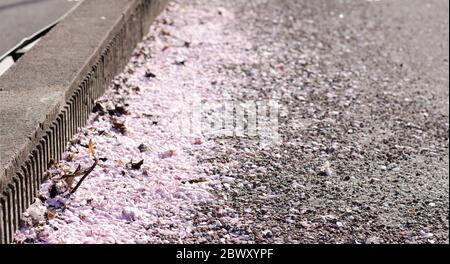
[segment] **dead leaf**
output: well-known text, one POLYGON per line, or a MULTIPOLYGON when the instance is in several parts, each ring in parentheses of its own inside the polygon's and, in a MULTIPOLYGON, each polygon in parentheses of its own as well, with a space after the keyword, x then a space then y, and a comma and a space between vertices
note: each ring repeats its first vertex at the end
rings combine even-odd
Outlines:
POLYGON ((73 153, 69 153, 66 157, 66 161, 70 161, 69 162, 73 160, 75 155, 73 153))
POLYGON ((101 115, 105 115, 107 113, 106 106, 100 102, 97 102, 94 107, 93 110, 94 113, 99 113, 101 115))
MULTIPOLYGON (((187 181, 187 183, 193 184, 196 183, 202 183, 207 181, 206 178, 201 177, 201 178, 194 179, 187 181)), ((181 182, 184 184, 186 183, 186 181, 181 182)))
POLYGON ((124 121, 116 120, 118 119, 113 119, 112 122, 112 126, 113 128, 118 130, 121 134, 126 134, 127 130, 127 127, 124 121))
POLYGON ((93 139, 90 139, 88 145, 89 153, 93 156, 95 156, 95 151, 94 144, 92 140, 93 139))
POLYGON ((50 198, 54 198, 56 197, 58 193, 57 189, 56 184, 53 184, 51 187, 49 192, 50 198))
POLYGON ((141 153, 149 151, 149 148, 144 144, 142 144, 138 146, 138 148, 141 153))
POLYGON ((144 162, 144 160, 139 161, 141 162, 135 163, 131 162, 131 168, 134 170, 139 170, 143 164, 144 162))
POLYGON ((170 36, 171 34, 167 31, 163 29, 161 31, 161 35, 166 36, 170 36))
POLYGON ((79 164, 77 168, 74 173, 73 173, 75 177, 80 176, 83 174, 81 164, 79 164))
POLYGON ((71 188, 73 185, 75 178, 76 177, 68 177, 64 179, 68 187, 71 188))
POLYGON ((78 138, 73 138, 69 141, 70 143, 70 144, 74 146, 80 144, 80 139, 78 138))
POLYGON ((201 138, 194 138, 192 142, 193 145, 199 145, 203 144, 203 142, 201 138))
POLYGON ((49 162, 49 167, 57 167, 59 163, 57 163, 59 162, 53 159, 52 158, 49 162))
POLYGON ((166 25, 173 26, 174 24, 174 22, 172 21, 166 20, 168 19, 163 18, 162 21, 163 24, 166 25))
POLYGON ((129 113, 123 105, 118 105, 113 109, 108 110, 108 113, 112 116, 117 116, 119 117, 124 115, 128 115, 129 113))
POLYGON ((149 71, 147 71, 144 76, 146 77, 144 78, 150 78, 148 79, 152 78, 150 79, 155 78, 156 78, 156 75, 153 73, 149 71))
POLYGON ((135 71, 135 66, 132 64, 128 64, 127 71, 129 74, 133 74, 135 71))
POLYGON ((57 212, 53 210, 49 211, 47 213, 48 218, 51 219, 55 218, 57 214, 57 212))
POLYGON ((170 158, 174 156, 175 154, 175 150, 168 150, 166 151, 165 151, 159 154, 159 157, 162 159, 170 158))

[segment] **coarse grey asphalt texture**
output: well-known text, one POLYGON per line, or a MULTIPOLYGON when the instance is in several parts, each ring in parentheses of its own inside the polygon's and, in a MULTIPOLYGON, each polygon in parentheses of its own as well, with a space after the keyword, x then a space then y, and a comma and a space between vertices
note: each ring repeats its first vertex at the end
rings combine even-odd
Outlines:
MULTIPOLYGON (((224 34, 243 33, 254 46, 247 53, 259 55, 260 63, 223 65, 222 74, 229 76, 228 86, 242 87, 232 95, 234 99, 247 100, 278 98, 284 109, 280 113, 280 134, 284 142, 279 146, 264 150, 259 148, 257 141, 241 138, 216 140, 219 144, 214 150, 215 156, 208 155, 202 162, 214 164, 216 170, 210 173, 236 178, 235 182, 216 189, 216 196, 225 198, 214 204, 205 204, 197 216, 198 222, 209 221, 207 215, 214 215, 217 223, 224 214, 237 214, 243 220, 238 224, 220 222, 222 235, 212 232, 209 237, 196 242, 218 241, 218 237, 227 233, 237 237, 235 242, 278 243, 449 243, 449 90, 448 60, 449 56, 449 3, 445 0, 395 0, 390 1, 330 0, 261 0, 235 1, 208 1, 211 10, 224 6, 236 15, 237 22, 229 25, 224 34), (320 173, 320 167, 329 162, 332 174, 327 176, 320 173), (224 203, 235 211, 218 213, 217 209, 224 203), (227 165, 235 161, 244 166, 235 169, 227 165), (273 71, 274 67, 283 67, 283 74, 273 71), (232 83, 243 78, 247 81, 232 83)), ((201 226, 193 232, 205 233, 201 226)))
POLYGON ((59 0, 2 0, 0 3, 0 56, 9 51, 21 42, 25 38, 29 37, 55 21, 62 16, 78 3, 77 1, 59 0))

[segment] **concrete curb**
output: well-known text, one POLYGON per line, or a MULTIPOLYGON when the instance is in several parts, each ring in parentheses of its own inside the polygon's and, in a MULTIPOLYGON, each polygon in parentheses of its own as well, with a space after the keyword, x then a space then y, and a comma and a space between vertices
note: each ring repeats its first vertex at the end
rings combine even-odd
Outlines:
POLYGON ((93 107, 95 100, 102 95, 114 76, 123 69, 136 45, 143 37, 154 18, 163 10, 169 0, 85 0, 82 4, 55 27, 28 53, 23 56, 13 67, 0 78, 0 243, 11 243, 14 233, 19 226, 22 213, 34 200, 39 186, 44 179, 44 174, 51 160, 59 160, 70 137, 84 124, 93 107))

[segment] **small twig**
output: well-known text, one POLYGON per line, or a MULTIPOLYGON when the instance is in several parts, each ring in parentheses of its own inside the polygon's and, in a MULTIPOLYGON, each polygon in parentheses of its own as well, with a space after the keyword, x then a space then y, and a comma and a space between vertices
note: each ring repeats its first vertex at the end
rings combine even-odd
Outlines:
POLYGON ((81 165, 80 163, 74 173, 64 175, 60 177, 60 180, 63 180, 69 178, 73 178, 78 177, 84 174, 84 171, 83 173, 81 169, 81 165))
POLYGON ((98 161, 96 158, 95 161, 93 165, 87 170, 85 172, 83 176, 79 181, 75 187, 71 190, 70 194, 71 194, 75 193, 82 183, 93 170, 94 170, 98 163, 98 161))

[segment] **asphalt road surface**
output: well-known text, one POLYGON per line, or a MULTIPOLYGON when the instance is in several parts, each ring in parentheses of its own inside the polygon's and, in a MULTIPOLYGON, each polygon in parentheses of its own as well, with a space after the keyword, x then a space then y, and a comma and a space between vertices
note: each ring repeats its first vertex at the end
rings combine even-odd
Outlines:
MULTIPOLYGON (((294 1, 286 0, 255 0, 251 1, 209 1, 204 3, 212 8, 225 5, 237 19, 224 28, 224 35, 245 35, 253 48, 247 50, 247 57, 259 57, 259 63, 223 65, 223 74, 228 74, 226 86, 240 88, 229 92, 237 100, 259 100, 265 98, 278 98, 287 111, 280 111, 280 133, 284 143, 277 147, 261 150, 255 142, 242 139, 218 142, 214 154, 208 153, 206 163, 214 163, 215 173, 237 179, 226 187, 217 189, 218 197, 227 197, 216 204, 228 204, 236 210, 232 213, 245 219, 245 223, 227 224, 227 232, 233 232, 239 239, 258 242, 293 243, 449 243, 449 140, 449 64, 449 2, 444 0, 385 0, 379 1, 345 0, 294 1), (244 164, 237 168, 228 164, 244 164)), ((214 212, 214 206, 207 205, 199 218, 214 212)))
POLYGON ((78 1, 58 0, 0 0, 0 56, 9 51, 22 41, 23 39, 32 35, 48 25, 58 19, 71 9, 78 1))

